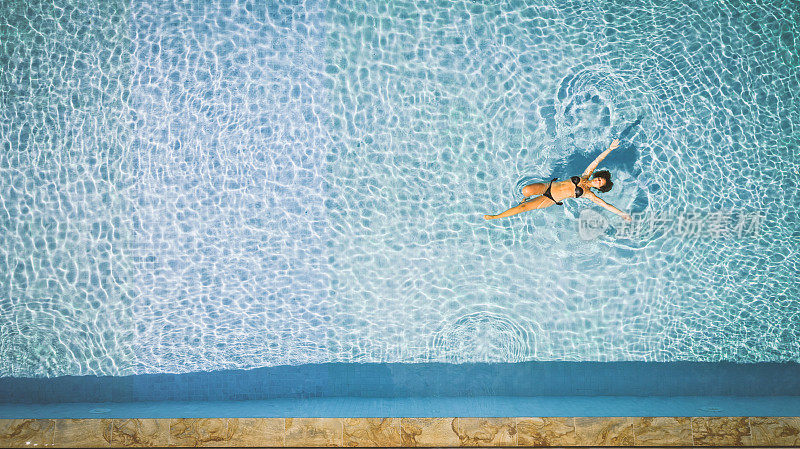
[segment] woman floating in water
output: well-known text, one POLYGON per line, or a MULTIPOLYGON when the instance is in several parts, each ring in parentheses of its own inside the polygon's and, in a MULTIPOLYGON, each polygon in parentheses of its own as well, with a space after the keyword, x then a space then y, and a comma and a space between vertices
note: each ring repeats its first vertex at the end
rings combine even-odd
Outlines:
POLYGON ((613 186, 610 172, 603 170, 593 173, 597 166, 610 152, 619 146, 619 139, 615 139, 611 144, 609 148, 602 153, 589 165, 581 176, 573 176, 568 180, 556 182, 556 177, 548 183, 536 183, 525 186, 522 191, 526 198, 520 204, 497 215, 483 215, 486 220, 511 216, 525 211, 549 207, 555 204, 562 205, 562 199, 584 197, 606 209, 617 214, 627 221, 631 221, 631 217, 626 213, 607 203, 592 192, 589 188, 593 187, 602 192, 608 192, 613 186), (540 195, 531 199, 527 199, 533 195, 540 195))

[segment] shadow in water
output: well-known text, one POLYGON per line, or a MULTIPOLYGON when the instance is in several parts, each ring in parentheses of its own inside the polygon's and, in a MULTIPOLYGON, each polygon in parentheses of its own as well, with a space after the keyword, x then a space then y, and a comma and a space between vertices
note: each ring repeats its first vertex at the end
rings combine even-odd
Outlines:
POLYGON ((644 113, 641 113, 634 122, 629 125, 620 133, 619 137, 620 141, 626 140, 629 136, 632 131, 640 124, 644 116, 644 113))
MULTIPOLYGON (((612 172, 612 181, 614 171, 624 171, 634 178, 640 175, 641 170, 634 168, 640 154, 639 147, 628 140, 645 117, 643 113, 638 116, 636 120, 624 128, 619 136, 620 146, 605 158, 598 168, 605 168, 612 172)), ((526 185, 538 182, 547 182, 552 178, 566 179, 571 176, 581 174, 605 148, 603 148, 596 152, 583 152, 577 151, 563 160, 556 163, 550 176, 544 178, 531 176, 526 176, 517 182, 516 192, 521 195, 521 189, 526 185)))

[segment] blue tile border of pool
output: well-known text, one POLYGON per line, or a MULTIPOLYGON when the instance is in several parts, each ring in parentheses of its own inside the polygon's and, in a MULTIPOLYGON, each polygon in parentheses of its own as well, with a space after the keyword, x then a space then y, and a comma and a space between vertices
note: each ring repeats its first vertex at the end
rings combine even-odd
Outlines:
POLYGON ((103 418, 125 419, 138 418, 277 418, 300 417, 318 418, 417 417, 558 417, 562 416, 603 417, 619 416, 636 417, 681 416, 692 417, 739 416, 800 416, 800 396, 746 397, 705 396, 701 397, 575 397, 544 396, 540 397, 492 397, 339 398, 281 399, 251 401, 189 402, 72 403, 50 404, 0 404, 0 419, 30 418, 35 419, 80 419, 103 418))
POLYGON ((335 363, 179 374, 157 374, 126 376, 70 376, 51 378, 0 378, 0 403, 128 402, 157 401, 214 401, 259 400, 284 398, 365 397, 384 397, 395 398, 421 396, 461 397, 470 396, 800 396, 800 363, 759 363, 753 364, 677 362, 524 362, 501 364, 455 364, 433 363, 409 364, 357 364, 335 363))
MULTIPOLYGON (((13 404, 120 403, 159 403, 168 409, 171 403, 186 403, 189 411, 200 402, 221 404, 227 401, 262 401, 266 411, 276 403, 305 412, 303 401, 280 401, 291 399, 314 400, 321 417, 337 416, 338 404, 360 400, 361 407, 377 411, 398 410, 394 416, 485 416, 474 413, 452 413, 464 407, 468 411, 475 409, 476 396, 492 401, 498 409, 486 409, 487 416, 519 416, 511 411, 533 407, 538 411, 533 416, 545 416, 538 407, 553 403, 548 397, 567 397, 571 400, 558 402, 562 408, 573 403, 577 413, 555 412, 555 416, 588 416, 592 406, 580 406, 602 397, 613 397, 627 408, 604 412, 597 416, 653 416, 653 409, 646 413, 635 404, 643 400, 669 399, 683 412, 664 416, 717 416, 707 413, 699 415, 685 412, 702 408, 694 402, 709 397, 724 398, 730 409, 718 416, 755 416, 783 406, 786 416, 800 416, 796 398, 800 398, 800 363, 760 363, 750 364, 683 362, 524 362, 501 364, 455 364, 433 363, 411 364, 354 364, 336 363, 178 374, 161 374, 126 376, 69 376, 53 378, 0 378, 0 407, 10 410, 13 404), (444 407, 440 412, 425 415, 431 408, 415 398, 435 398, 444 407), (675 402, 676 397, 697 397, 675 402), (625 402, 624 397, 639 398, 625 402), (382 404, 392 404, 388 410, 382 404)), ((346 417, 362 412, 348 405, 346 417)), ((306 414, 264 414, 268 416, 311 416, 306 414)))

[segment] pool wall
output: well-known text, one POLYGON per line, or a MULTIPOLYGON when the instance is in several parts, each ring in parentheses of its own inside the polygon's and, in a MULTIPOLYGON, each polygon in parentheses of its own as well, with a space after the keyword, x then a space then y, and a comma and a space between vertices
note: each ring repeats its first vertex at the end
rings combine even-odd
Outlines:
POLYGON ((286 398, 379 397, 387 398, 500 396, 519 397, 558 396, 627 396, 650 397, 699 396, 746 396, 751 397, 800 396, 800 363, 768 363, 750 364, 682 362, 525 362, 521 363, 484 363, 462 364, 429 363, 411 364, 358 364, 336 363, 270 367, 248 370, 228 370, 179 374, 155 374, 128 376, 68 376, 52 378, 0 378, 0 403, 138 402, 145 401, 229 401, 286 398))
POLYGON ((156 374, 118 377, 72 376, 53 378, 0 378, 0 446, 52 445, 56 447, 183 446, 487 446, 800 446, 800 369, 800 363, 745 364, 680 362, 668 363, 628 362, 528 362, 503 364, 349 364, 335 363, 179 374, 156 374))

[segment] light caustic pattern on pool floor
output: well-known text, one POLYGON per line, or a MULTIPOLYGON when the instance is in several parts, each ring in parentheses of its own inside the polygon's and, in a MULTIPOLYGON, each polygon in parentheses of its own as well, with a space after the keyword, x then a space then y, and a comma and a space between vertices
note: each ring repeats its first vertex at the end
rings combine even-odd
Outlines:
POLYGON ((0 377, 177 372, 320 362, 508 362, 528 360, 761 361, 800 360, 800 283, 797 273, 800 88, 800 9, 795 1, 698 3, 552 2, 479 4, 468 2, 178 2, 169 0, 126 3, 4 2, 0 8, 0 140, 0 377), (524 183, 577 174, 615 137, 623 135, 622 146, 600 165, 612 171, 615 188, 601 197, 624 210, 654 217, 673 217, 692 212, 758 212, 764 216, 759 233, 747 238, 687 238, 669 232, 638 238, 620 238, 620 220, 600 210, 612 225, 595 240, 581 240, 575 219, 591 204, 584 200, 488 223, 481 217, 517 204, 524 183))

